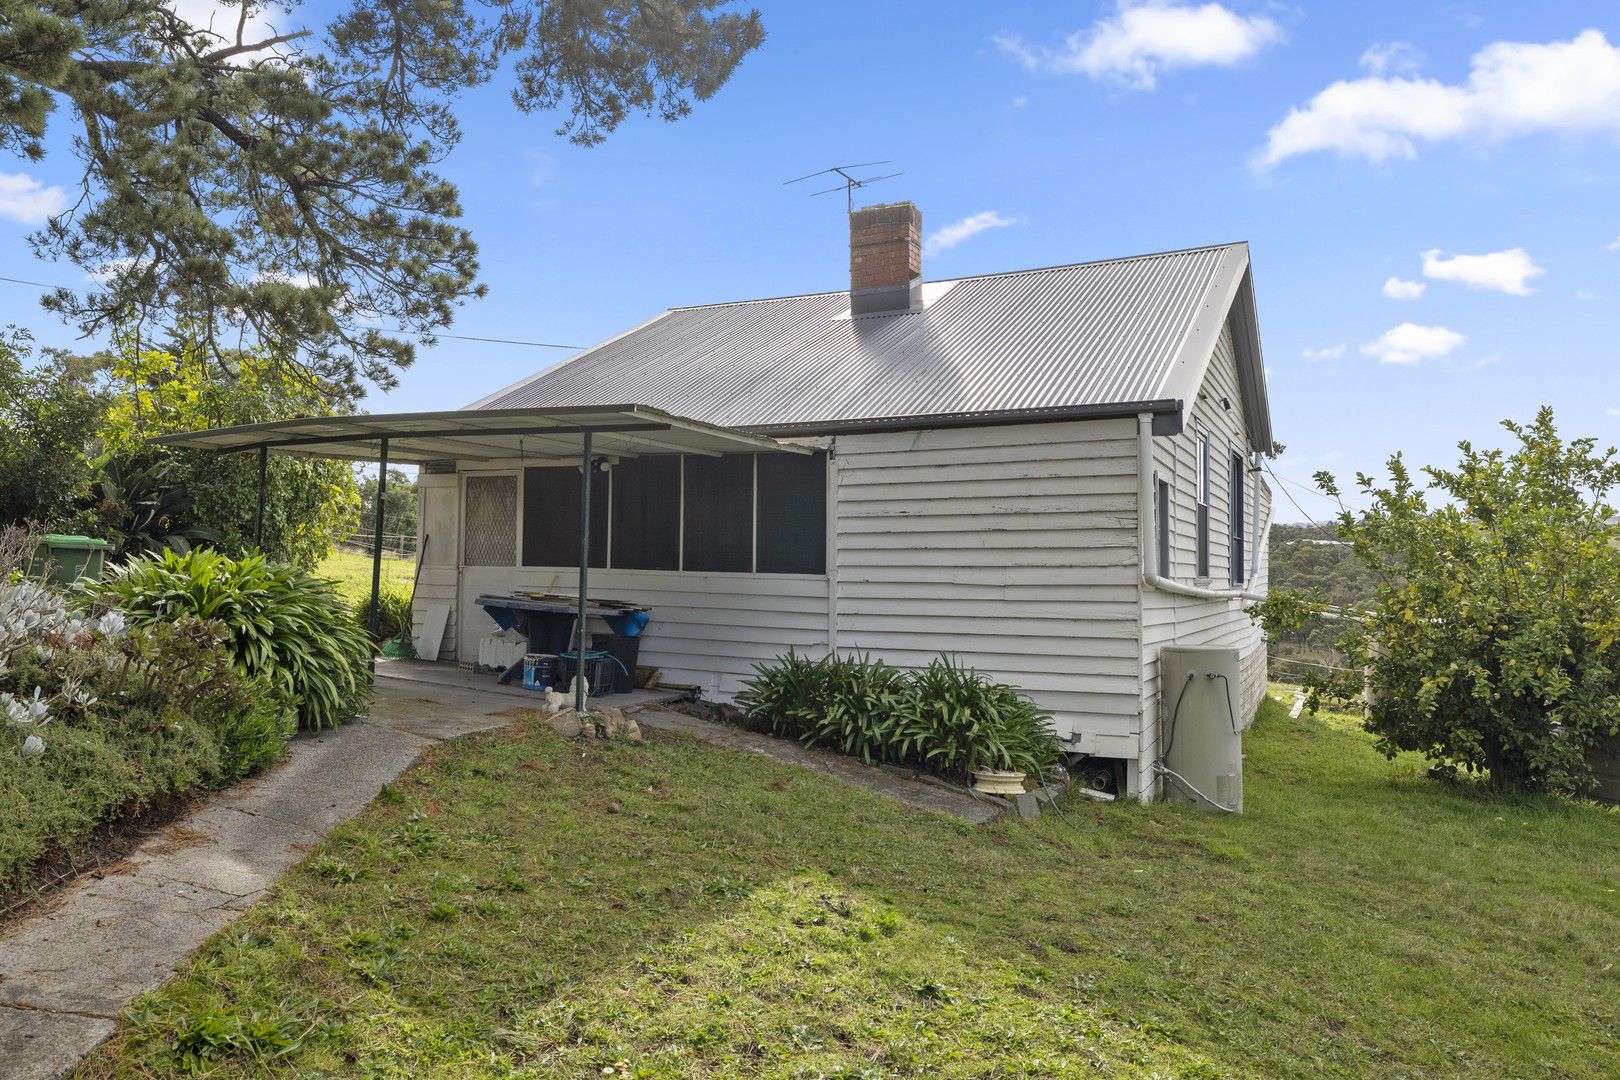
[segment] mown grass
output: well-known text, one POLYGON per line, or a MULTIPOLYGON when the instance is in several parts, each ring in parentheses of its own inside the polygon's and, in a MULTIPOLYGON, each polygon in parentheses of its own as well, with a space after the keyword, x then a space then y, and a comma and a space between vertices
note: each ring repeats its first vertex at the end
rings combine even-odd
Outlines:
POLYGON ((1620 814, 1554 799, 1505 801, 1424 780, 1418 759, 1382 760, 1347 719, 1289 717, 1268 702, 1249 738, 1245 816, 1215 817, 1173 806, 1067 804, 1067 818, 973 828, 942 816, 915 813, 801 770, 655 733, 647 746, 566 742, 535 722, 440 748, 294 871, 269 899, 211 943, 179 977, 129 1010, 113 1040, 83 1068, 86 1077, 171 1075, 186 1061, 219 1075, 650 1077, 1146 1076, 1587 1077, 1620 1075, 1620 814))
MULTIPOLYGON (((338 582, 340 592, 349 603, 357 605, 369 600, 371 586, 372 558, 368 555, 334 549, 316 568, 315 572, 320 576, 333 579, 338 582)), ((385 589, 391 587, 408 594, 413 589, 415 565, 413 559, 385 556, 382 561, 381 583, 385 589)))

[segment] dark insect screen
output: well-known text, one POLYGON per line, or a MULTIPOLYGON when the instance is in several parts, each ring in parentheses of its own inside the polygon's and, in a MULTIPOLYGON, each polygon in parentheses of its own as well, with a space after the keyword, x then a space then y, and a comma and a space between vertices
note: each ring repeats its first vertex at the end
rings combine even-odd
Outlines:
POLYGON ((659 570, 679 570, 681 458, 677 455, 659 455, 623 460, 613 471, 612 565, 616 568, 659 570))
POLYGON ((753 537, 753 455, 728 455, 720 457, 686 456, 685 461, 685 509, 684 570, 698 572, 747 572, 752 569, 753 537))
POLYGON ((758 459, 758 501, 759 526, 757 556, 759 573, 822 574, 826 572, 826 454, 805 455, 777 453, 760 455, 758 459))
MULTIPOLYGON (((581 474, 577 466, 528 468, 524 469, 522 563, 527 566, 577 566, 579 561, 579 509, 581 474)), ((609 489, 608 473, 597 472, 592 479, 591 538, 590 565, 597 568, 606 566, 609 489)))

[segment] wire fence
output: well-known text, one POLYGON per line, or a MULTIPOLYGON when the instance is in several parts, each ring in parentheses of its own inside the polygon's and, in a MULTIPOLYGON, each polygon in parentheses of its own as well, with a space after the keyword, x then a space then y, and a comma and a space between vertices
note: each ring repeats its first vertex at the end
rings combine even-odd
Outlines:
MULTIPOLYGON (((409 534, 389 533, 384 532, 382 536, 382 547, 384 554, 400 557, 412 557, 416 554, 417 538, 414 533, 409 534)), ((374 551, 374 531, 356 531, 338 538, 334 541, 339 550, 352 551, 369 555, 374 551)))

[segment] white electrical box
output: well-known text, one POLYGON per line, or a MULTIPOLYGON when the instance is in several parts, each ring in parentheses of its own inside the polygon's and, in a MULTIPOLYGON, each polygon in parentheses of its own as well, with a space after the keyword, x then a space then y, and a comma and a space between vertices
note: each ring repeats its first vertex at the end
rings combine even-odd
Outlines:
POLYGON ((1240 658, 1237 649, 1209 647, 1166 647, 1159 654, 1161 703, 1158 750, 1167 772, 1161 774, 1166 798, 1202 809, 1242 812, 1242 735, 1240 658))

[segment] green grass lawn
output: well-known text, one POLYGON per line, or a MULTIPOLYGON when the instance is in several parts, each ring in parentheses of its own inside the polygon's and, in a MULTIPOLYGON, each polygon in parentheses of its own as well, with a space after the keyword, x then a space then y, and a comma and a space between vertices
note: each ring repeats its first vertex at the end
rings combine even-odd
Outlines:
POLYGON ((810 773, 654 732, 647 746, 567 742, 533 722, 440 748, 331 839, 167 986, 136 1004, 85 1076, 162 1076, 181 1070, 188 1052, 219 1076, 265 1071, 289 1076, 990 1077, 1136 1076, 1587 1077, 1620 1076, 1620 813, 1556 800, 1503 801, 1425 780, 1416 757, 1385 762, 1346 719, 1290 718, 1268 702, 1249 738, 1245 816, 1217 817, 1177 807, 1069 802, 1066 817, 977 828, 904 809, 810 773))
MULTIPOLYGON (((372 576, 372 560, 370 556, 335 549, 314 571, 321 576, 334 579, 339 583, 341 594, 351 603, 360 603, 369 600, 372 576)), ((413 589, 415 568, 414 559, 385 556, 382 561, 381 583, 384 588, 392 587, 407 594, 413 589)))

